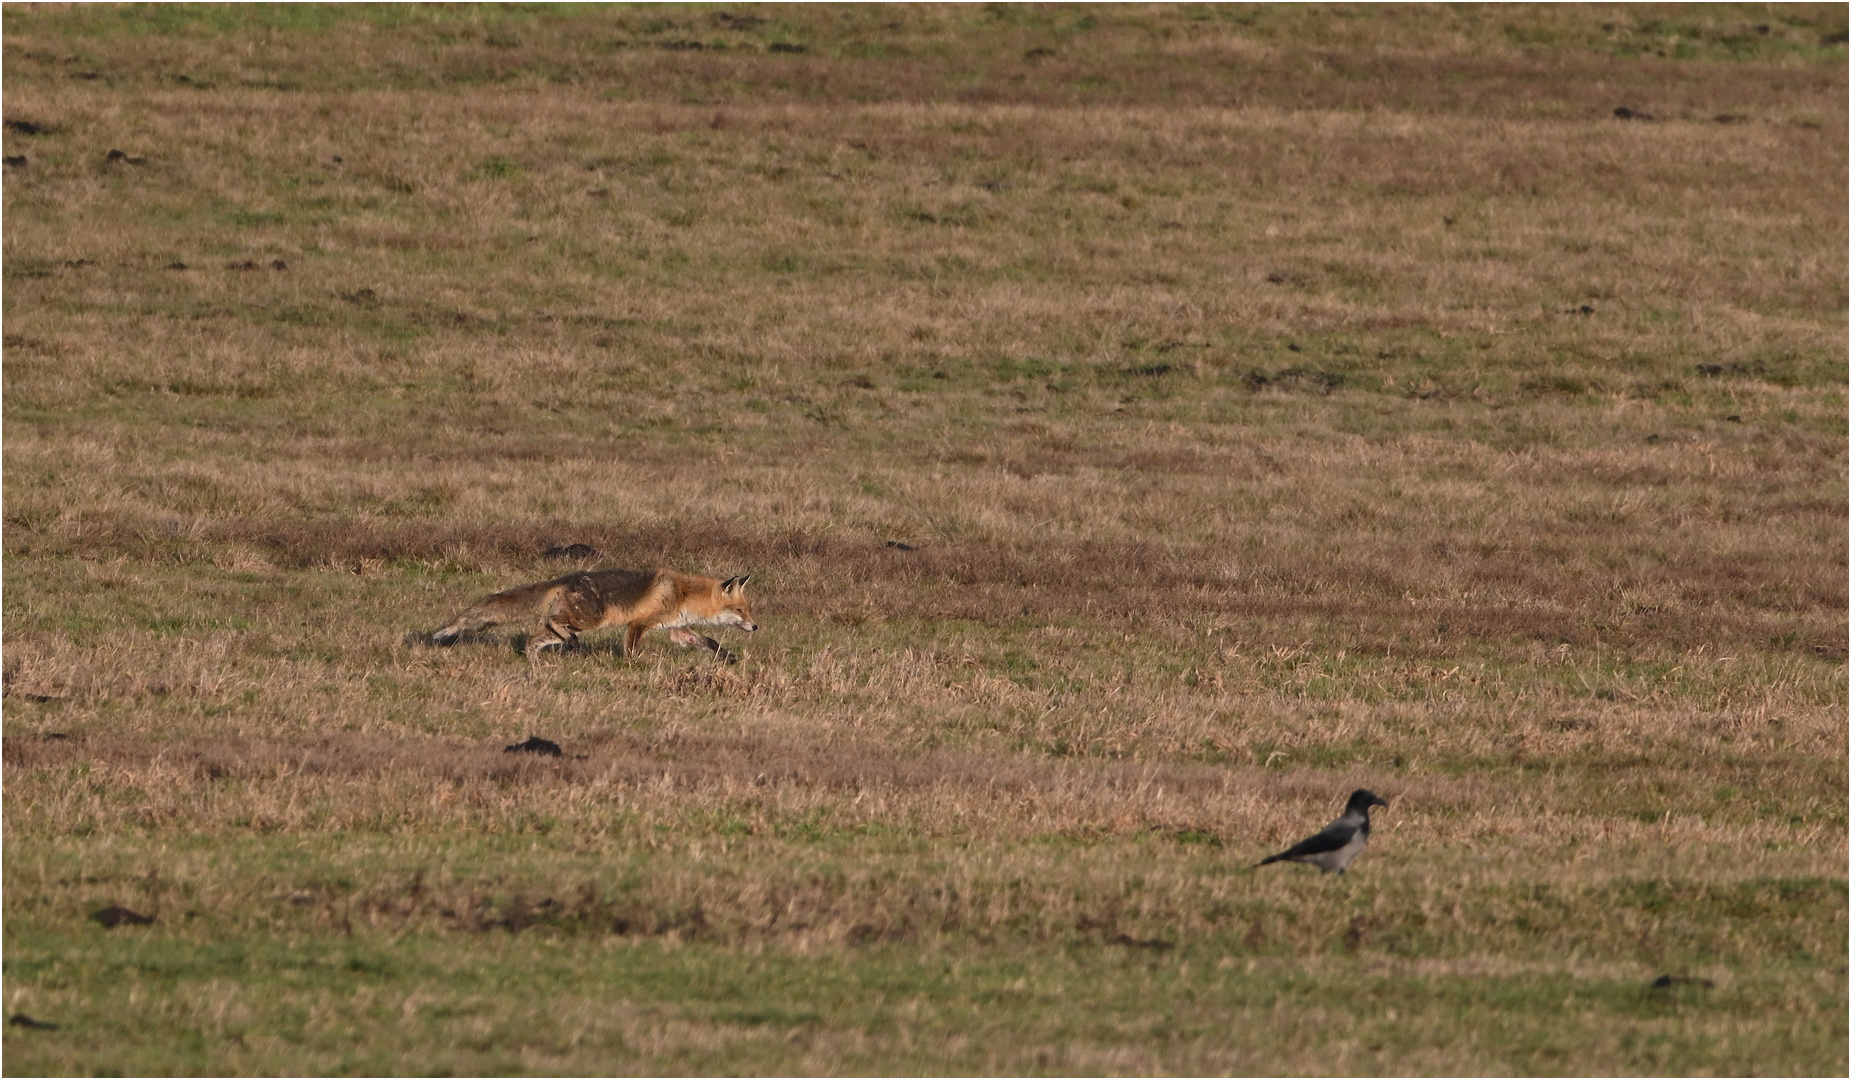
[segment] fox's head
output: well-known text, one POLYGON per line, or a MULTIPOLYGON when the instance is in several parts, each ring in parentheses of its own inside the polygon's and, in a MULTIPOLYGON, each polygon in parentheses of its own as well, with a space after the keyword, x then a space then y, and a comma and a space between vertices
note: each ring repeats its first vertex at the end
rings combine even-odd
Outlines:
POLYGON ((722 609, 714 621, 718 624, 734 626, 746 632, 754 632, 760 627, 752 619, 744 591, 745 586, 750 579, 750 574, 726 579, 720 586, 722 609))

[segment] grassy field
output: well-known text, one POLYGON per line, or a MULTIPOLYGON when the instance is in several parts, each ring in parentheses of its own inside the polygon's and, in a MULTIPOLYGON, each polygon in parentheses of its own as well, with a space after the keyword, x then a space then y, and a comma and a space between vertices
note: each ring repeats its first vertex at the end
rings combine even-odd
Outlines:
POLYGON ((58 1026, 4 1029, 7 1073, 1204 1073, 1843 1074, 1847 1063, 1847 56, 1844 6, 1543 7, 7 7, 4 12, 4 1010, 58 1026), (716 633, 741 661, 724 666, 653 636, 630 658, 605 634, 529 667, 521 627, 441 649, 426 636, 481 594, 585 566, 753 575, 758 634, 716 633), (1344 878, 1253 862, 1323 825, 1358 785, 1385 795, 1371 848, 1344 878), (113 904, 156 919, 106 928, 90 914, 113 904), (502 751, 531 735, 560 743, 558 759, 502 751))

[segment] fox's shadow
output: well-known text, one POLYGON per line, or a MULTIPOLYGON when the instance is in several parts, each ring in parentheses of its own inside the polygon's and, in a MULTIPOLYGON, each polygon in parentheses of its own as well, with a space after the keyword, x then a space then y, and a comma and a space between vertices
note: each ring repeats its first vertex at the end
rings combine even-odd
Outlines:
MULTIPOLYGON (((503 643, 518 655, 524 655, 531 634, 517 633, 505 639, 489 631, 465 631, 448 641, 439 641, 433 632, 412 631, 404 635, 401 643, 409 647, 447 648, 465 644, 486 644, 503 643)), ((564 646, 547 650, 543 655, 566 652, 620 659, 626 658, 621 636, 586 641, 581 639, 564 646)), ((702 637, 706 649, 711 650, 714 661, 730 665, 739 663, 740 655, 719 645, 713 638, 702 637)))

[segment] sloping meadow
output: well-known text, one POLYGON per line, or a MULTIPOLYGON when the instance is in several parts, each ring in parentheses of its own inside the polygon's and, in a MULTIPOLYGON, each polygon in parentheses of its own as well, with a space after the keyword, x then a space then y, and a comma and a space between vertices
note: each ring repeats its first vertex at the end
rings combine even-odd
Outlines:
POLYGON ((1028 8, 258 9, 5 10, 4 872, 7 1015, 5 1054, 18 1072, 1841 1072, 1846 1068, 1846 94, 1843 8, 1028 8), (529 668, 516 625, 436 648, 427 635, 483 593, 584 568, 658 566, 751 580, 757 635, 718 631, 734 665, 649 637, 632 658, 606 633, 529 668), (1254 862, 1322 826, 1357 786, 1386 796, 1370 848, 1343 879, 1254 862))

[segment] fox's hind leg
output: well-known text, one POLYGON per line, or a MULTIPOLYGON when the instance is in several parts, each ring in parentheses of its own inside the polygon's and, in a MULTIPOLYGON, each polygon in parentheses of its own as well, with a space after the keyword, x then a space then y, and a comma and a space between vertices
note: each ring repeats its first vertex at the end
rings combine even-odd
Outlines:
POLYGON ((553 647, 565 648, 576 643, 578 626, 571 609, 572 596, 566 588, 556 588, 549 593, 541 612, 543 620, 541 628, 529 637, 525 651, 527 659, 531 662, 537 659, 541 651, 553 647))
POLYGON ((431 640, 438 645, 451 645, 465 633, 482 628, 487 622, 473 606, 460 615, 449 625, 432 633, 431 640))
POLYGON ((530 662, 536 660, 542 650, 553 647, 566 648, 576 642, 576 634, 558 619, 548 619, 541 629, 529 637, 526 646, 526 657, 530 662))

